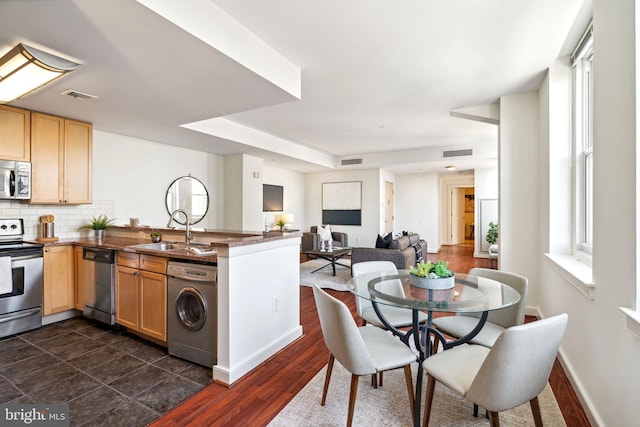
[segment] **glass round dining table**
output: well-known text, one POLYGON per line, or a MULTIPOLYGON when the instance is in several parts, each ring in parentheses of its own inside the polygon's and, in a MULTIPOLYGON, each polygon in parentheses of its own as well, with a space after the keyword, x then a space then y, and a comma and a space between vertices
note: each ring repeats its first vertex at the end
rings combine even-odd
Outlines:
POLYGON ((425 289, 409 284, 409 270, 400 270, 397 274, 390 272, 368 273, 354 277, 348 283, 350 291, 358 298, 369 300, 381 323, 409 347, 412 339, 418 352, 417 360, 419 364, 416 385, 416 399, 414 413, 414 424, 419 425, 420 400, 422 384, 422 373, 421 364, 431 353, 438 340, 442 345, 444 350, 469 342, 476 336, 485 324, 489 312, 509 307, 520 301, 520 293, 504 283, 478 276, 456 273, 454 287, 449 289, 425 289), (466 336, 448 341, 441 332, 432 327, 433 313, 471 314, 478 317, 478 323, 466 336), (408 328, 396 328, 384 317, 384 309, 380 306, 388 306, 412 310, 412 326, 408 328), (426 321, 420 316, 421 312, 427 314, 426 321))

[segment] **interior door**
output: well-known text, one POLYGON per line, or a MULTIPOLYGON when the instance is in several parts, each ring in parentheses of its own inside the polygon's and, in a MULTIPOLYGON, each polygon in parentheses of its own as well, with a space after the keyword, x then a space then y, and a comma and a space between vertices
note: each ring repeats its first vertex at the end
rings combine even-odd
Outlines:
POLYGON ((465 188, 452 188, 451 201, 451 244, 454 245, 464 243, 465 239, 465 220, 464 216, 465 200, 465 188))
POLYGON ((393 224, 394 220, 393 216, 394 206, 394 183, 385 181, 385 217, 384 233, 385 235, 393 231, 393 224))

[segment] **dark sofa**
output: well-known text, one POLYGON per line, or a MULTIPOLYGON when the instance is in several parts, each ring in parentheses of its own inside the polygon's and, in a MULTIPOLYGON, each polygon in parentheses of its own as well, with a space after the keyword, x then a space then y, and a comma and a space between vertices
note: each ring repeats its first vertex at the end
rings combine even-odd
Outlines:
POLYGON ((398 269, 407 269, 418 262, 422 259, 426 259, 427 247, 427 242, 421 239, 418 233, 417 234, 405 235, 392 239, 388 248, 353 247, 352 252, 351 261, 352 265, 360 262, 385 260, 393 262, 398 269))

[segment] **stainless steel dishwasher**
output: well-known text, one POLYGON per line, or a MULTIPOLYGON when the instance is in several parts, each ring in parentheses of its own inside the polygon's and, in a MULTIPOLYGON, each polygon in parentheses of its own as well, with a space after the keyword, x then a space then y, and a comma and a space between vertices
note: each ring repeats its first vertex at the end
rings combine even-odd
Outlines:
POLYGON ((84 308, 83 313, 85 317, 92 319, 111 325, 115 325, 115 289, 116 275, 115 250, 90 247, 83 248, 82 285, 84 289, 84 308))

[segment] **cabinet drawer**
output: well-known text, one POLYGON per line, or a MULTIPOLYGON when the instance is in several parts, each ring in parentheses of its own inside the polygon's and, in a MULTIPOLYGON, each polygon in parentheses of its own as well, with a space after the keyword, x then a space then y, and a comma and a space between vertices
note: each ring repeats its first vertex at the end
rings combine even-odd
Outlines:
POLYGON ((135 253, 124 252, 119 250, 116 254, 116 261, 118 265, 126 266, 133 268, 139 268, 139 255, 135 253))
POLYGON ((148 255, 141 254, 139 268, 143 270, 149 271, 162 274, 166 274, 167 266, 167 258, 148 255))

